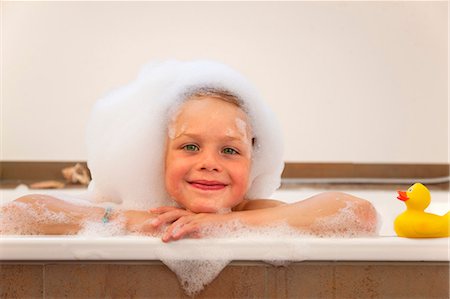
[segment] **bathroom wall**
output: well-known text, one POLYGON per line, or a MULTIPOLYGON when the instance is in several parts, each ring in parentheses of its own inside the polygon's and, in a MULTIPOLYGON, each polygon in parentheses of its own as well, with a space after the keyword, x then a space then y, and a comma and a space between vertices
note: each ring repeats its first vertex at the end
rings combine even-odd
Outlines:
POLYGON ((184 59, 204 58, 220 60, 241 71, 256 85, 279 117, 285 137, 285 160, 293 162, 419 163, 449 163, 448 129, 448 17, 447 2, 127 2, 8 2, 2 2, 1 161, 63 161, 86 160, 84 141, 84 126, 94 101, 112 89, 133 80, 142 64, 150 60, 171 58, 184 59))

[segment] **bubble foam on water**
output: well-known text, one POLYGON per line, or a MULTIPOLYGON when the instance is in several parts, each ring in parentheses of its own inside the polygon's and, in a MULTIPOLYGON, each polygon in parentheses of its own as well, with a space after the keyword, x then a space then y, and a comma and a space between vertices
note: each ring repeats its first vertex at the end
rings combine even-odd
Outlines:
POLYGON ((83 223, 78 235, 82 236, 99 237, 107 237, 116 236, 127 235, 126 222, 126 218, 120 218, 113 221, 109 221, 111 222, 104 223, 100 221, 94 221, 88 220, 83 223))
POLYGON ((336 214, 317 219, 310 227, 311 233, 319 237, 338 237, 343 238, 376 236, 380 226, 380 221, 377 213, 373 213, 376 215, 376 219, 366 219, 358 215, 358 206, 353 202, 347 201, 345 206, 336 214))
POLYGON ((62 212, 57 212, 49 210, 42 204, 37 202, 32 209, 29 204, 15 201, 2 206, 0 216, 0 234, 4 235, 8 234, 27 235, 33 235, 42 233, 41 232, 38 225, 51 223, 54 224, 64 224, 70 222, 71 220, 69 216, 62 212))
POLYGON ((176 274, 182 287, 188 296, 194 296, 200 292, 219 275, 220 272, 229 264, 230 260, 180 260, 162 259, 162 262, 176 274))

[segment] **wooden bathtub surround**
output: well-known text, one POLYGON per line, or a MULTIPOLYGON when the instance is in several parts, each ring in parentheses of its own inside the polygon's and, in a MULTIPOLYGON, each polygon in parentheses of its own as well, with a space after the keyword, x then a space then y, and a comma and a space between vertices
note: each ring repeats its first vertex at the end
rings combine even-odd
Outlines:
MULTIPOLYGON (((307 262, 293 263, 284 267, 276 267, 260 262, 252 262, 234 261, 222 271, 218 277, 199 294, 194 298, 369 298, 449 298, 449 264, 444 262, 307 262)), ((183 291, 175 274, 160 262, 152 261, 120 262, 44 262, 22 263, 13 262, 0 264, 0 298, 182 298, 189 298, 183 291)))

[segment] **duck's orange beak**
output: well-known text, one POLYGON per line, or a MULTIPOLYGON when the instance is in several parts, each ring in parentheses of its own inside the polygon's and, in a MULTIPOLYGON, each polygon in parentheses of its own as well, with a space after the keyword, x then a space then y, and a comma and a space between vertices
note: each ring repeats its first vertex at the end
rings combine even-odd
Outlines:
POLYGON ((409 199, 406 193, 407 192, 401 191, 397 191, 399 195, 397 198, 398 199, 403 201, 407 201, 409 199))

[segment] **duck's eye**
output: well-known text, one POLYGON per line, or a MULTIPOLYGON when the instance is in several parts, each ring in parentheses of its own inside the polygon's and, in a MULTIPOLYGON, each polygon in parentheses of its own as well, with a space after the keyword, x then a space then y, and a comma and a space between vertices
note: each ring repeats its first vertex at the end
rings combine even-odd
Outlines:
POLYGON ((183 146, 183 149, 187 151, 198 151, 199 149, 200 148, 196 145, 192 144, 188 144, 188 145, 183 146))
POLYGON ((223 152, 224 154, 228 154, 233 155, 238 154, 238 152, 232 148, 226 148, 222 150, 224 151, 223 152))
POLYGON ((407 190, 409 191, 407 192, 412 192, 412 188, 411 188, 407 190))

